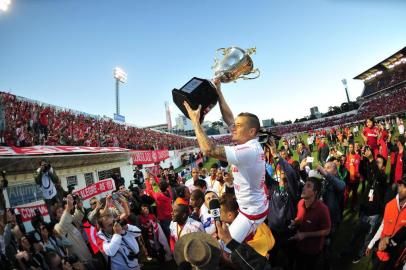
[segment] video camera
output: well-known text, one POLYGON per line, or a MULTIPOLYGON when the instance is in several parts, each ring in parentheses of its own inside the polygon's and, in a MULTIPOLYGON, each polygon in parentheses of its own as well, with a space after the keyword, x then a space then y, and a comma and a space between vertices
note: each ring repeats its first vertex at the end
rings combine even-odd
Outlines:
POLYGON ((271 132, 273 131, 267 130, 262 128, 262 129, 259 130, 258 135, 259 139, 258 140, 262 147, 263 148, 264 148, 269 144, 272 139, 274 140, 277 148, 278 148, 279 142, 280 141, 282 137, 273 133, 271 132))

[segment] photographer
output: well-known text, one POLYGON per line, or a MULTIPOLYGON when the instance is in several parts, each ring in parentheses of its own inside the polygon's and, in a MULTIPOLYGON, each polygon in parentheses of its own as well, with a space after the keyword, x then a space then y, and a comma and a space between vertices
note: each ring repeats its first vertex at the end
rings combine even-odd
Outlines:
POLYGON ((3 192, 3 189, 6 189, 8 185, 8 182, 6 178, 6 171, 2 171, 1 173, 2 179, 0 183, 0 216, 2 216, 5 211, 6 205, 3 192))
POLYGON ((361 238, 362 247, 361 247, 353 259, 353 263, 357 263, 364 255, 366 251, 368 243, 369 243, 379 226, 383 215, 385 204, 385 193, 387 186, 387 177, 385 172, 386 166, 386 161, 382 156, 378 154, 375 160, 373 154, 369 147, 365 147, 364 156, 367 160, 367 190, 361 195, 360 212, 359 220, 348 246, 348 251, 354 247, 357 239, 361 238))
POLYGON ((112 176, 111 176, 113 179, 115 183, 116 191, 118 191, 120 186, 124 185, 125 183, 125 179, 123 177, 122 178, 118 172, 114 172, 112 176))
POLYGON ((97 235, 99 236, 98 242, 99 248, 108 258, 108 264, 111 270, 140 269, 138 262, 139 246, 135 238, 141 236, 141 230, 137 227, 132 225, 128 225, 123 222, 119 222, 113 218, 113 216, 109 214, 102 214, 98 220, 99 227, 101 228, 97 235))
POLYGON ((139 169, 138 167, 135 167, 133 177, 136 185, 141 186, 144 184, 144 178, 143 174, 139 169))
POLYGON ((91 263, 92 256, 83 238, 81 233, 76 226, 81 225, 84 217, 84 213, 83 206, 81 201, 75 201, 72 195, 67 195, 65 209, 59 221, 54 228, 56 232, 60 235, 64 236, 70 241, 72 245, 68 249, 69 254, 75 254, 82 262, 87 263, 91 263), (72 216, 72 211, 74 211, 72 216))
POLYGON ((49 163, 44 160, 40 161, 40 166, 37 170, 36 173, 35 181, 37 185, 40 185, 44 200, 47 206, 49 214, 51 212, 51 206, 56 202, 62 203, 60 199, 57 192, 62 190, 60 181, 55 171, 49 163))

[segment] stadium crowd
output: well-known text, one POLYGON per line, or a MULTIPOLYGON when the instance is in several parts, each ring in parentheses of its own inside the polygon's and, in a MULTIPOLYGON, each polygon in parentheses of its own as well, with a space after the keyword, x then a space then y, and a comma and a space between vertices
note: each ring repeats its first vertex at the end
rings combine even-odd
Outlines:
POLYGON ((406 65, 402 64, 395 69, 391 72, 384 74, 380 79, 379 77, 374 79, 370 82, 365 84, 364 95, 365 96, 371 95, 372 94, 389 87, 398 83, 403 82, 406 76, 406 65))
POLYGON ((2 125, 0 137, 2 145, 13 146, 52 145, 89 146, 100 147, 117 146, 132 149, 146 150, 155 149, 179 149, 196 145, 195 140, 175 135, 160 132, 148 129, 134 127, 116 123, 110 119, 108 120, 82 114, 77 114, 67 110, 58 109, 51 106, 43 106, 37 103, 19 98, 14 95, 0 91, 0 101, 2 106, 5 121, 2 125))
POLYGON ((402 113, 405 111, 406 93, 406 85, 403 84, 394 88, 394 89, 380 93, 364 102, 357 111, 354 111, 335 116, 312 120, 306 122, 289 124, 290 125, 276 126, 269 129, 276 134, 283 135, 289 133, 294 133, 307 132, 313 130, 321 129, 329 127, 342 127, 356 124, 369 117, 374 117, 378 116, 383 117, 402 113))

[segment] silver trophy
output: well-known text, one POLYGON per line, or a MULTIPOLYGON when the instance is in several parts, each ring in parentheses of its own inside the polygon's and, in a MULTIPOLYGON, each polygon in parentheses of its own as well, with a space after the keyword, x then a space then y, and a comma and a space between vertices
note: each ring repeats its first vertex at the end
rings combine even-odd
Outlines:
POLYGON ((219 60, 218 58, 215 58, 215 63, 212 68, 215 74, 215 78, 219 79, 223 83, 227 83, 241 78, 245 80, 255 79, 260 76, 260 72, 258 68, 254 69, 254 65, 252 60, 250 56, 251 55, 256 53, 256 48, 252 48, 245 50, 238 47, 230 47, 228 48, 219 48, 216 52, 222 52, 223 59, 219 60), (246 77, 250 74, 255 74, 255 77, 246 77))
MULTIPOLYGON (((214 76, 213 80, 218 80, 222 83, 226 83, 240 79, 249 80, 257 78, 260 76, 260 72, 256 67, 255 69, 250 55, 256 53, 256 48, 252 48, 245 50, 238 47, 231 47, 227 48, 221 48, 217 50, 217 53, 222 52, 223 59, 215 58, 215 62, 212 68, 214 72, 214 76), (255 76, 249 77, 250 73, 255 76)), ((215 87, 211 81, 195 77, 179 89, 173 89, 172 92, 174 102, 183 113, 184 115, 188 117, 187 111, 183 104, 186 100, 192 108, 196 110, 199 105, 202 105, 200 122, 202 122, 204 117, 216 104, 218 100, 218 95, 215 87)))

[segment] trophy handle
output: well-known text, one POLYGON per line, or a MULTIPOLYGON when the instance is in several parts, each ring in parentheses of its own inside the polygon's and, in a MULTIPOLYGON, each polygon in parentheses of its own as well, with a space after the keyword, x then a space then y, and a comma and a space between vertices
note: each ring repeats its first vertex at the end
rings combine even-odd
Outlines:
POLYGON ((239 78, 246 80, 250 80, 258 78, 260 75, 260 70, 257 68, 255 69, 251 72, 248 74, 255 74, 255 76, 253 77, 248 77, 244 75, 240 76, 239 78))
POLYGON ((254 47, 252 48, 246 49, 246 54, 250 55, 255 54, 256 54, 256 47, 254 47))
POLYGON ((227 55, 230 49, 231 48, 220 48, 216 50, 216 55, 214 59, 214 63, 212 67, 210 68, 214 69, 219 63, 219 60, 217 56, 218 52, 221 52, 223 56, 227 55))
POLYGON ((230 48, 220 48, 216 50, 216 54, 217 53, 220 51, 221 51, 223 56, 224 56, 229 52, 230 48))

